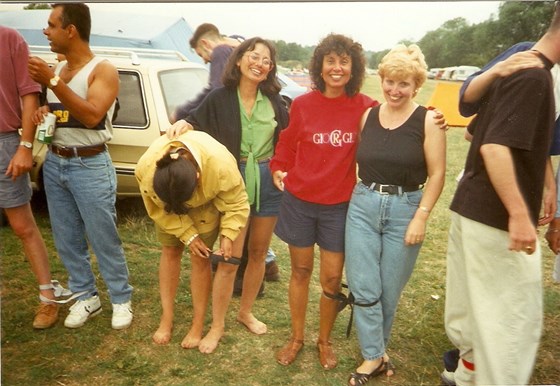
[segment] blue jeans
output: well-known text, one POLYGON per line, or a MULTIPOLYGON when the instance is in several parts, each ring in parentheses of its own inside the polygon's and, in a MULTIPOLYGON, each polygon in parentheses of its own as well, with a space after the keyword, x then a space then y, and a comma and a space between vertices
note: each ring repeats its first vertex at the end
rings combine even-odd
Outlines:
POLYGON ((49 151, 43 168, 45 189, 53 235, 57 251, 69 274, 69 287, 74 292, 87 291, 82 299, 90 297, 97 292, 94 274, 92 270, 91 259, 88 249, 88 240, 96 257, 100 272, 107 286, 112 303, 119 304, 129 301, 133 290, 128 281, 128 270, 121 241, 117 232, 115 203, 116 199, 116 174, 109 155, 107 151, 91 157, 62 158, 49 151))
POLYGON ((376 305, 369 307, 354 306, 354 318, 363 357, 366 360, 372 360, 382 357, 389 339, 394 317, 402 290, 411 276, 421 245, 407 246, 403 243, 407 228, 417 209, 422 196, 422 190, 395 195, 386 195, 369 189, 359 182, 354 189, 347 214, 345 240, 345 260, 346 276, 350 290, 354 296, 356 303, 364 304, 379 300, 376 305))

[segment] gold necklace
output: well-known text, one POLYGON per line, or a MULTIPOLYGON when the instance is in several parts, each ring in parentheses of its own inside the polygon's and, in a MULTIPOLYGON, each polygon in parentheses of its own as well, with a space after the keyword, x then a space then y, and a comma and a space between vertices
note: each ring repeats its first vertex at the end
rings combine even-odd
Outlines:
POLYGON ((76 71, 84 67, 88 62, 87 62, 85 63, 84 63, 74 68, 71 68, 69 64, 66 65, 67 71, 72 72, 76 71))
POLYGON ((78 66, 74 68, 71 68, 71 67, 67 61, 66 67, 68 71, 73 72, 78 70, 82 68, 87 64, 93 59, 93 55, 92 57, 88 58, 85 62, 78 66))

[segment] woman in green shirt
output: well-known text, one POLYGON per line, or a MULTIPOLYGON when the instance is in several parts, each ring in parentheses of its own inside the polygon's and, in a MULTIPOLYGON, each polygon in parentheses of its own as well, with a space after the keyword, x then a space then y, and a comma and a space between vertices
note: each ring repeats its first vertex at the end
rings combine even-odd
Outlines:
POLYGON ((248 264, 245 272, 239 312, 237 318, 254 334, 265 334, 268 328, 252 314, 252 307, 256 298, 264 276, 266 255, 276 222, 282 193, 273 185, 268 163, 273 154, 280 132, 288 123, 288 112, 279 94, 281 87, 276 78, 275 49, 272 43, 256 36, 240 44, 230 56, 224 72, 223 87, 214 90, 209 94, 198 108, 191 112, 187 119, 178 121, 166 133, 171 138, 191 128, 207 132, 227 147, 237 160, 246 184, 251 210, 248 226, 248 264))

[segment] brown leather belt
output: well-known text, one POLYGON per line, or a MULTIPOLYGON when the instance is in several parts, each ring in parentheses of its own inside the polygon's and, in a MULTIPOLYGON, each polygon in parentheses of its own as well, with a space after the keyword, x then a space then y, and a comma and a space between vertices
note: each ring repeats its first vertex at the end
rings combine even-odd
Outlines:
POLYGON ((75 147, 67 147, 63 146, 49 145, 49 149, 55 154, 62 157, 66 158, 79 157, 88 157, 96 155, 106 150, 106 146, 103 142, 103 144, 87 146, 75 147))

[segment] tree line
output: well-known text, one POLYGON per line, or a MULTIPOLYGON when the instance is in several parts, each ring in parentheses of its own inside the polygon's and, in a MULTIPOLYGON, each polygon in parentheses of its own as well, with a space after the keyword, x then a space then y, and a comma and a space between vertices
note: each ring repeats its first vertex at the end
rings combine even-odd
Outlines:
MULTIPOLYGON (((425 56, 429 67, 436 67, 440 68, 452 66, 465 65, 482 66, 498 54, 514 44, 525 41, 536 41, 542 36, 548 27, 554 11, 554 1, 503 1, 499 7, 498 16, 493 15, 487 20, 477 24, 469 24, 465 18, 460 17, 447 21, 434 31, 429 31, 418 41, 403 40, 399 43, 409 44, 414 43, 419 45, 425 56)), ((315 46, 302 46, 297 43, 276 40, 275 43, 277 51, 277 63, 289 68, 307 67, 315 46)), ((383 57, 391 47, 384 50, 375 52, 366 52, 369 67, 375 69, 383 57)), ((23 9, 48 9, 51 5, 43 3, 31 3, 23 9)))
MULTIPOLYGON (((554 1, 504 1, 499 7, 498 16, 493 15, 487 20, 477 24, 469 24, 465 18, 460 17, 447 21, 436 30, 427 32, 418 42, 404 40, 400 42, 406 44, 417 43, 422 50, 430 67, 445 67, 463 65, 483 66, 491 59, 514 44, 525 41, 536 41, 544 34, 550 23, 554 10, 554 1)), ((290 43, 280 40, 274 42, 277 49, 278 63, 290 68, 301 66, 306 67, 310 59, 315 46, 302 46, 296 43, 290 43)), ((377 52, 366 52, 369 67, 375 69, 385 54, 389 51, 391 47, 377 52)))

